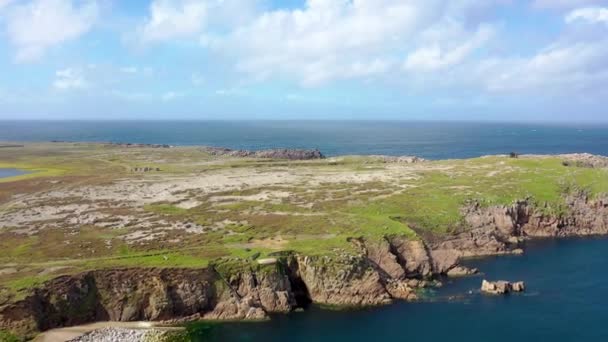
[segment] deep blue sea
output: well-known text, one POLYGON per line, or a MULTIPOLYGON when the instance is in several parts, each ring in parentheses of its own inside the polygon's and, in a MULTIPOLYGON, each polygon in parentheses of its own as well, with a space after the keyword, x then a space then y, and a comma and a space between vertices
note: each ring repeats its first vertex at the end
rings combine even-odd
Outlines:
POLYGON ((389 306, 364 310, 344 312, 313 309, 304 312, 274 317, 271 321, 260 323, 240 323, 213 325, 204 330, 204 337, 197 341, 319 341, 323 342, 348 341, 457 341, 478 342, 549 341, 553 342, 578 341, 608 341, 608 252, 608 239, 570 239, 538 241, 530 243, 525 255, 487 258, 467 263, 484 271, 484 275, 460 279, 447 284, 435 293, 433 302, 407 303, 402 302, 389 306), (524 280, 528 288, 525 293, 505 296, 492 296, 482 295, 477 292, 484 277, 489 279, 524 280), (464 295, 464 298, 449 300, 448 296, 464 295))
MULTIPOLYGON (((354 311, 328 311, 312 308, 304 312, 278 316, 267 322, 217 324, 196 329, 202 335, 197 341, 464 341, 470 342, 503 341, 608 341, 608 243, 608 239, 567 239, 530 242, 525 255, 481 259, 468 262, 483 271, 484 275, 448 282, 425 302, 415 303, 400 302, 390 306, 354 311), (526 282, 528 290, 523 294, 496 297, 480 295, 477 291, 483 277, 494 280, 501 279, 526 282)), ((224 122, 220 121, 112 122, 0 122, 0 141, 48 141, 52 140, 157 143, 176 145, 208 145, 252 149, 279 147, 298 148, 318 148, 327 155, 361 154, 415 155, 430 159, 475 157, 482 155, 514 152, 547 154, 581 152, 608 155, 608 125, 573 125, 481 123, 397 122, 349 121, 290 121, 224 122)))
POLYGON ((357 121, 0 121, 0 141, 48 141, 52 140, 151 143, 178 145, 208 145, 234 148, 259 149, 278 147, 295 148, 317 148, 327 155, 362 154, 415 155, 429 159, 462 158, 491 154, 503 154, 511 152, 548 154, 578 152, 586 152, 598 154, 608 154, 608 125, 574 124, 566 125, 495 123, 453 122, 357 121))

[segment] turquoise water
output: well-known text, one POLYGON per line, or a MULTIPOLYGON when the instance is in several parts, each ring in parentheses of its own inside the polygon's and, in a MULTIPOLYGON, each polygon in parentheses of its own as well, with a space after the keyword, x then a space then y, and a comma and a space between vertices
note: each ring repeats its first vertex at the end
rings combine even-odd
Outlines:
POLYGON ((490 258, 472 261, 467 264, 480 268, 486 275, 452 281, 436 292, 432 302, 414 303, 401 302, 390 306, 356 311, 341 312, 312 309, 305 312, 273 317, 272 321, 260 323, 240 323, 213 325, 204 331, 205 338, 201 337, 195 341, 421 341, 509 341, 608 341, 608 273, 608 239, 572 239, 568 240, 549 240, 530 243, 525 255, 490 258), (524 280, 528 288, 525 293, 506 296, 485 296, 477 292, 483 277, 490 279, 524 280), (450 295, 459 298, 449 300, 450 295))
POLYGON ((297 148, 318 148, 327 155, 362 154, 415 155, 430 159, 474 157, 489 154, 503 154, 511 152, 548 154, 576 152, 586 152, 598 154, 608 154, 608 125, 566 125, 453 122, 353 121, 147 121, 0 121, 0 141, 47 141, 56 140, 79 141, 101 141, 168 144, 175 145, 211 145, 235 148, 258 149, 278 147, 297 148))
POLYGON ((27 173, 26 172, 21 170, 9 168, 0 168, 0 178, 12 177, 15 176, 23 174, 27 173))

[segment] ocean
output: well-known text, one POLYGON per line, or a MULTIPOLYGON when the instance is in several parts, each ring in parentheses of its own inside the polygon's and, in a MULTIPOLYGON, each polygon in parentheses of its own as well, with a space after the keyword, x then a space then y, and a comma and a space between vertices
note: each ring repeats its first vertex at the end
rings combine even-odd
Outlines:
MULTIPOLYGON (((303 312, 277 316, 268 322, 247 323, 200 324, 191 328, 198 334, 197 341, 389 341, 554 341, 608 341, 608 274, 603 272, 608 266, 608 238, 591 239, 544 240, 529 242, 525 255, 486 258, 468 261, 468 265, 480 268, 482 275, 455 280, 446 280, 444 286, 429 295, 426 301, 413 303, 399 302, 390 306, 350 311, 334 311, 311 308, 303 312), (487 296, 477 293, 483 278, 494 280, 526 281, 526 293, 504 296, 487 296)), ((361 121, 241 121, 237 122, 211 121, 122 122, 50 121, 46 122, 0 121, 0 141, 101 141, 187 145, 207 145, 249 149, 286 148, 318 148, 328 156, 354 154, 414 155, 429 159, 464 158, 491 154, 520 153, 551 154, 581 152, 608 155, 608 125, 571 125, 484 123, 465 123, 361 121)))
POLYGON ((467 262, 471 266, 478 267, 484 274, 448 282, 425 302, 410 303, 400 302, 389 306, 353 311, 331 311, 315 308, 299 313, 274 317, 269 322, 216 324, 204 326, 197 341, 367 341, 458 341, 477 342, 550 341, 554 342, 587 341, 608 341, 608 326, 605 321, 608 316, 608 275, 602 271, 608 268, 608 238, 589 239, 546 240, 530 242, 525 255, 493 257, 467 262), (490 296, 477 293, 483 278, 494 280, 526 281, 526 293, 503 296, 490 296))
POLYGON ((15 142, 60 140, 67 141, 91 141, 147 143, 178 145, 204 145, 257 150, 277 147, 311 149, 317 148, 329 156, 352 154, 414 155, 429 159, 465 158, 491 154, 522 153, 552 154, 561 153, 585 152, 608 155, 608 125, 574 124, 564 125, 466 122, 351 121, 0 121, 0 141, 11 141, 15 142))

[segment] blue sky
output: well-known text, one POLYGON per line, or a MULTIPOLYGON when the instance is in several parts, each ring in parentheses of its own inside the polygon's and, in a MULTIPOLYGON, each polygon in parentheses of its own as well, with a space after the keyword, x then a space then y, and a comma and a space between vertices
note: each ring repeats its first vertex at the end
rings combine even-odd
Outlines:
POLYGON ((193 0, 0 0, 0 119, 374 119, 544 121, 608 121, 608 1, 602 0, 193 0))

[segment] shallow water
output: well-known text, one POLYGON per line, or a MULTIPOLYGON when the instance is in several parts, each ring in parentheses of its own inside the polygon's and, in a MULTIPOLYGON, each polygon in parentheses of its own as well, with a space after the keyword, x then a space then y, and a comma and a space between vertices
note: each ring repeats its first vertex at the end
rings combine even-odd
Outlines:
POLYGON ((22 170, 10 168, 0 168, 0 178, 4 178, 16 176, 27 173, 27 172, 22 170))
POLYGON ((390 306, 356 311, 326 311, 314 308, 305 312, 273 317, 272 321, 259 323, 235 323, 206 326, 196 341, 372 341, 376 340, 397 341, 443 341, 447 340, 466 341, 608 341, 608 275, 605 271, 608 267, 608 239, 591 239, 546 240, 530 243, 525 255, 490 258, 468 261, 468 265, 480 268, 486 274, 453 281, 448 283, 434 294, 434 302, 408 303, 401 302, 390 306), (483 278, 494 280, 503 279, 513 281, 524 280, 528 290, 524 293, 505 296, 490 296, 479 294, 478 289, 483 278), (458 299, 447 300, 450 295, 458 299))
POLYGON ((0 121, 0 141, 48 141, 55 140, 78 141, 99 141, 188 145, 207 145, 249 149, 260 149, 281 147, 290 148, 317 148, 327 155, 363 154, 414 155, 430 159, 463 158, 492 154, 505 154, 509 152, 547 154, 585 152, 597 154, 608 154, 608 125, 566 125, 454 122, 359 121, 52 121, 0 121))

